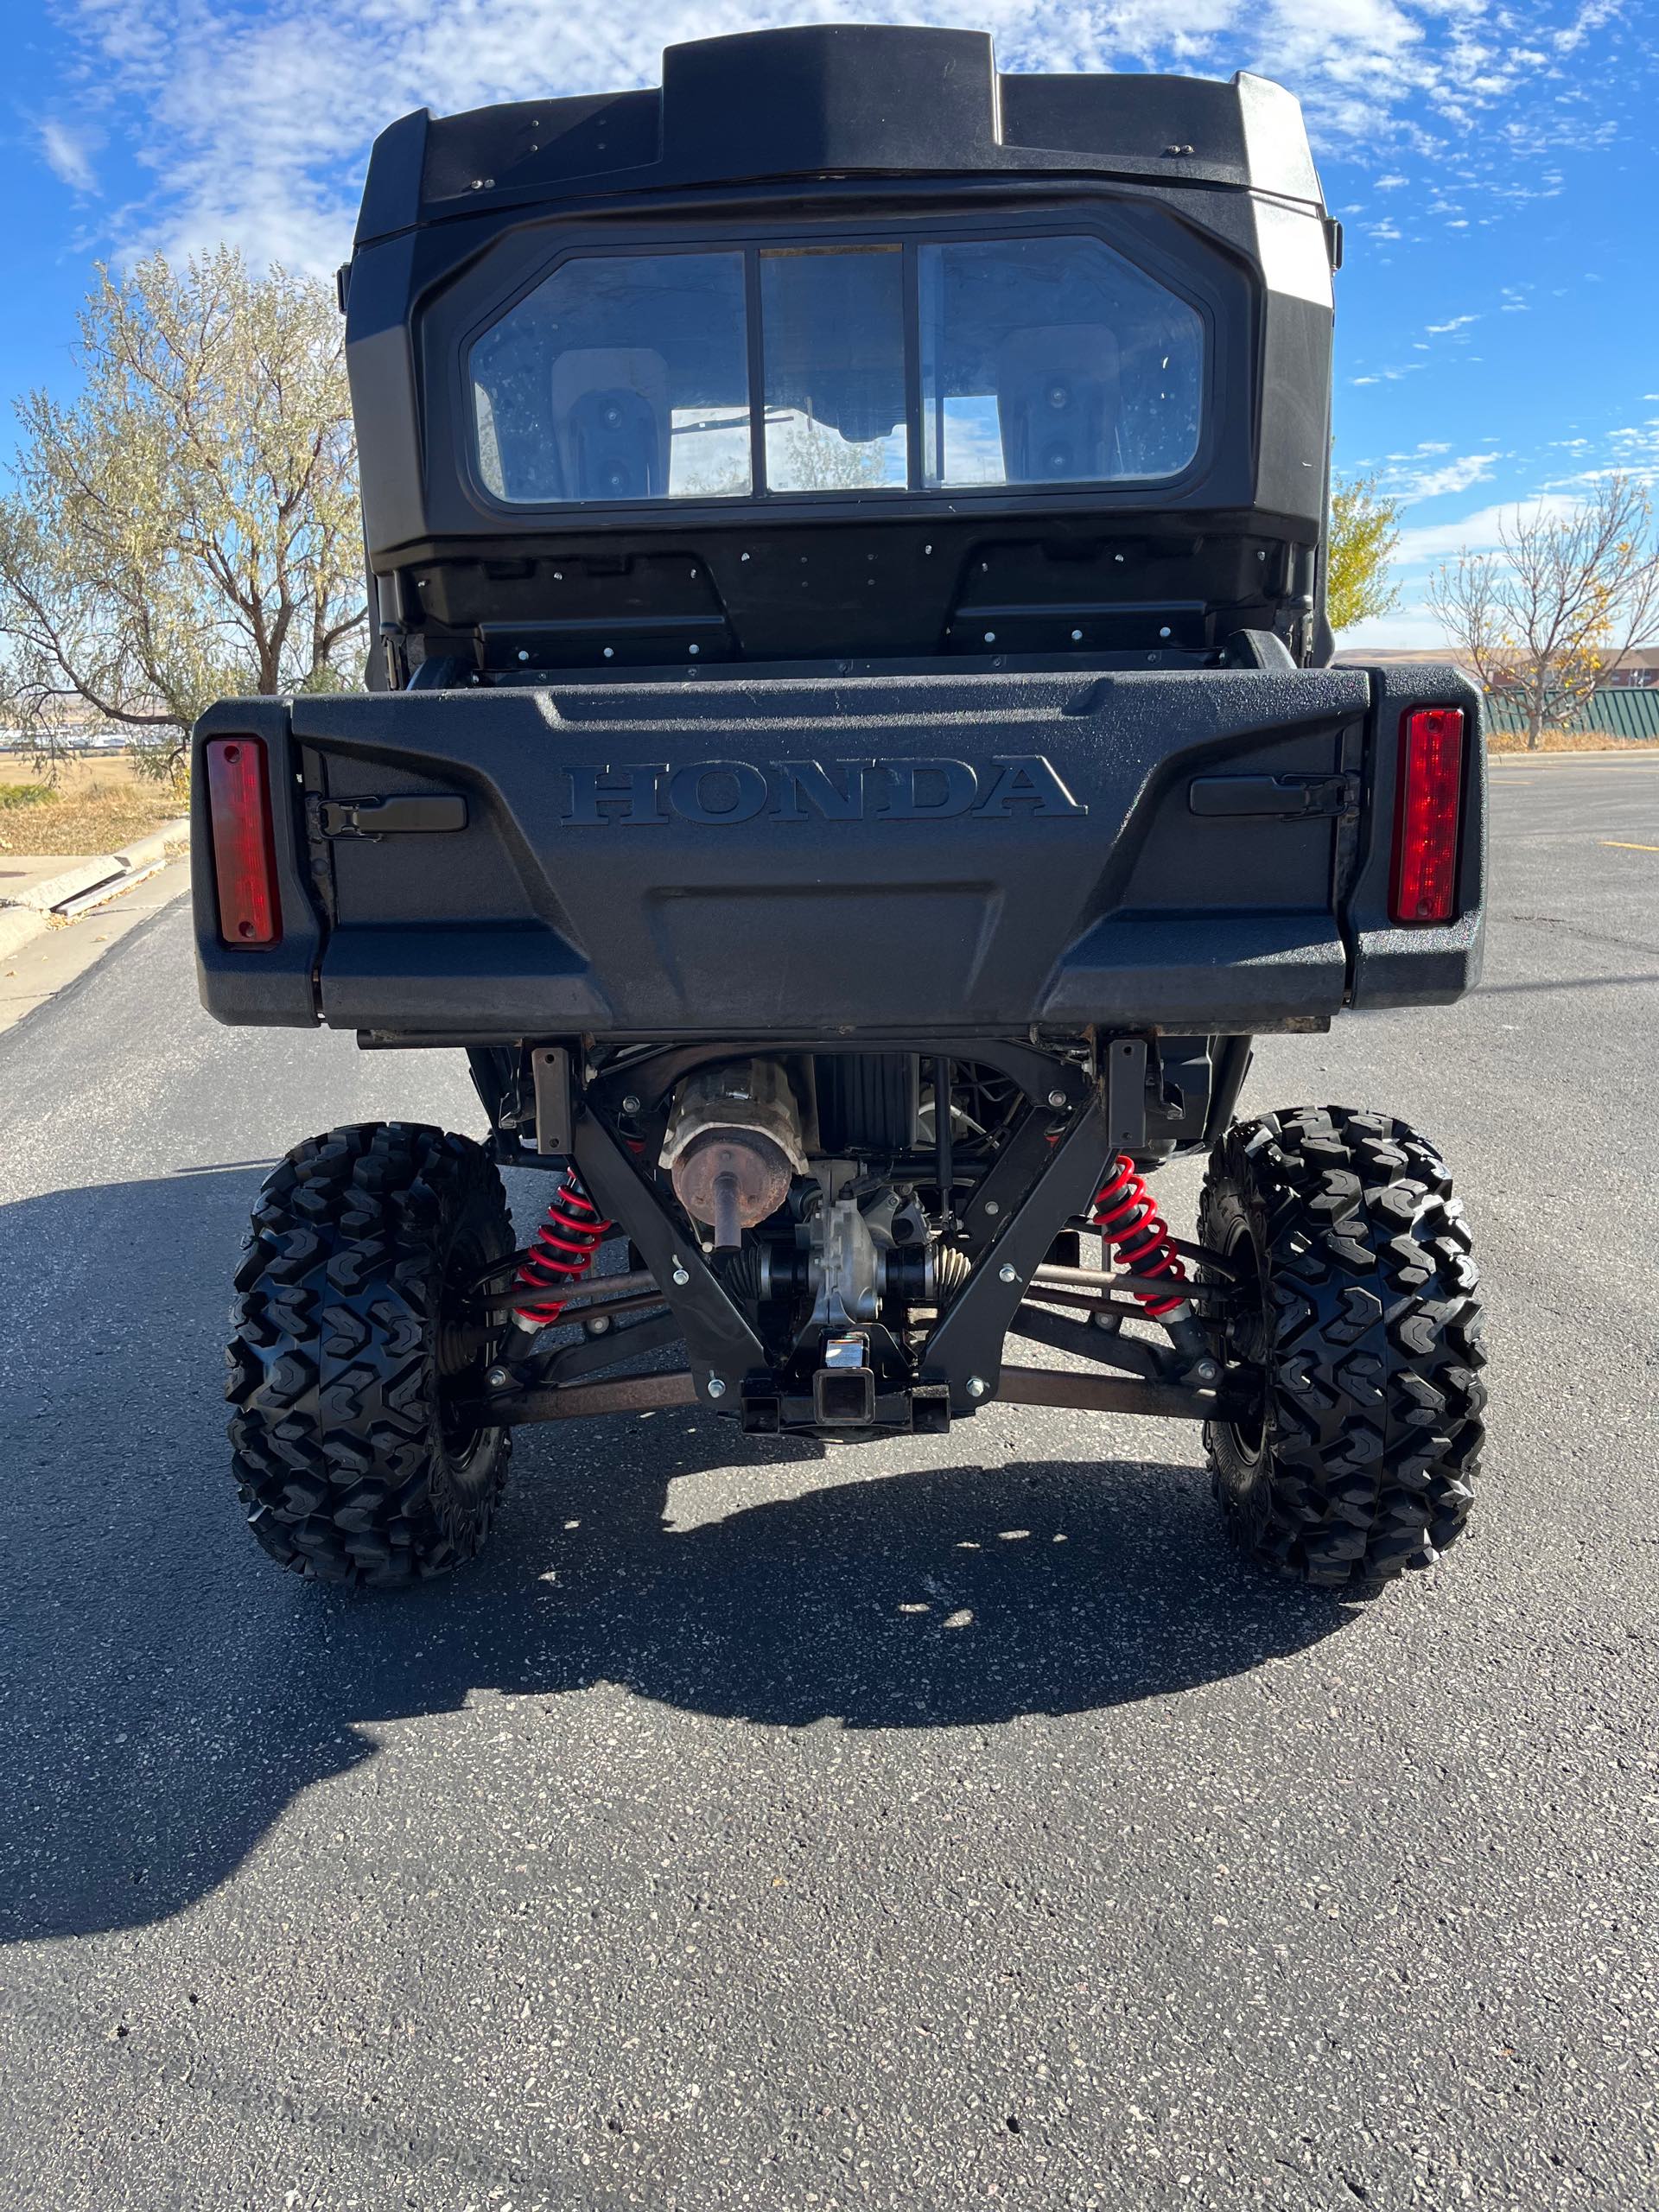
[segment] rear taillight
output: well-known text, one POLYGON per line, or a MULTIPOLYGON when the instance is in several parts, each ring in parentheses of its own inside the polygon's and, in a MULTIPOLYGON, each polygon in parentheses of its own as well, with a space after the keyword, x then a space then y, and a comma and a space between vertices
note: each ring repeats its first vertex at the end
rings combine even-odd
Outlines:
POLYGON ((1400 924, 1445 923, 1457 910, 1456 880, 1465 721, 1461 709, 1419 708, 1407 712, 1402 721, 1391 900, 1392 919, 1400 924))
POLYGON ((259 739, 243 737, 208 741, 204 749, 220 931, 226 944, 245 947, 270 947, 280 943, 282 930, 265 747, 259 739))

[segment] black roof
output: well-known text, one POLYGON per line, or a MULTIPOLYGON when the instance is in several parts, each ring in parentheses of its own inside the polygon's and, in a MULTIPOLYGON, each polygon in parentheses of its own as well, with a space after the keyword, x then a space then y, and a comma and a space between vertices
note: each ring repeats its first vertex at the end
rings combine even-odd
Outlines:
POLYGON ((849 25, 764 30, 666 48, 660 88, 506 104, 436 119, 423 110, 397 121, 375 142, 357 234, 359 245, 429 222, 517 204, 552 204, 776 180, 864 175, 1061 173, 1253 189, 1319 208, 1323 203, 1297 101, 1280 86, 1245 73, 1228 81, 1142 74, 999 74, 989 35, 969 30, 849 25))

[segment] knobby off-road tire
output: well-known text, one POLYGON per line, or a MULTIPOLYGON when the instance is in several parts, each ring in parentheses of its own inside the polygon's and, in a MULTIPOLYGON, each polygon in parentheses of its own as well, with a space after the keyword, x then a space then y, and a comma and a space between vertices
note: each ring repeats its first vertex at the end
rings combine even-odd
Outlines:
POLYGON ((496 1168, 473 1141, 431 1128, 393 1122, 342 1128, 299 1145, 265 1180, 238 1269, 227 1385, 235 1475, 255 1537, 282 1564, 320 1580, 385 1589, 446 1572, 474 1555, 486 1538, 505 1476, 512 1439, 503 1428, 457 1428, 448 1407, 480 1397, 493 1344, 461 1292, 490 1262, 513 1249, 505 1194, 496 1168))
POLYGON ((1213 1484, 1235 1538, 1249 1555, 1285 1576, 1351 1598, 1370 1597, 1408 1567, 1426 1567, 1464 1530, 1484 1437, 1481 1313, 1469 1231, 1440 1154, 1405 1124, 1387 1116, 1332 1107, 1270 1114, 1233 1126, 1212 1154, 1200 1205, 1201 1242, 1242 1262, 1254 1255, 1260 1306, 1218 1338, 1226 1360, 1260 1390, 1257 1416, 1205 1429, 1213 1484))

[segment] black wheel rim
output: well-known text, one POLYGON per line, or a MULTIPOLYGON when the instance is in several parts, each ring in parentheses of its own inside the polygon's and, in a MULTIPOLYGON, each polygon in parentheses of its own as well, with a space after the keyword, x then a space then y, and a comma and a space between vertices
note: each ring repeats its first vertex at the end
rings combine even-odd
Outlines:
POLYGON ((446 1459, 458 1487, 465 1491, 473 1475, 482 1480, 487 1445, 498 1431, 479 1422, 474 1410, 486 1395, 486 1376, 499 1344, 501 1331, 491 1325, 472 1286, 493 1256, 477 1233, 461 1232, 453 1239, 443 1260, 435 1341, 435 1382, 446 1459))
POLYGON ((1224 1356, 1229 1378, 1250 1400, 1249 1414, 1235 1416, 1225 1424, 1243 1473, 1248 1471, 1248 1484, 1253 1483, 1265 1460, 1270 1426, 1269 1335, 1271 1313, 1265 1250, 1248 1218, 1236 1221, 1225 1249, 1225 1256, 1236 1263, 1248 1255, 1253 1264, 1253 1274, 1239 1278, 1242 1287, 1254 1292, 1231 1306, 1224 1329, 1224 1356))

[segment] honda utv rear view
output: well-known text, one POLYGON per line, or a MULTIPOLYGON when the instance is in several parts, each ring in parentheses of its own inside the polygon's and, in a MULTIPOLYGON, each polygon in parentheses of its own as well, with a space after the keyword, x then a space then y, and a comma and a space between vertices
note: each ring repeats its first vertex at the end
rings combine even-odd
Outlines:
POLYGON ((1464 1527, 1483 1430, 1478 1284, 1462 1212, 1433 1145, 1386 1111, 1312 1104, 1233 1118, 1255 1034, 1322 1032, 1341 1010, 1444 1004, 1472 985, 1482 931, 1483 772, 1477 695, 1449 667, 1332 668, 1323 604, 1333 264, 1339 256, 1294 101, 1261 79, 997 75, 988 39, 963 31, 845 28, 768 31, 671 48, 661 87, 401 119, 375 145, 352 261, 341 274, 375 622, 368 693, 226 702, 196 731, 194 885, 202 998, 222 1021, 349 1029, 365 1049, 463 1049, 491 1128, 486 1142, 404 1122, 341 1128, 298 1145, 265 1181, 239 1270, 229 1387, 235 1472, 257 1538, 279 1560, 319 1580, 385 1586, 445 1570, 480 1548, 521 1424, 694 1404, 751 1433, 875 1438, 943 1433, 1000 1402, 1199 1421, 1223 1511, 1246 1551, 1275 1571, 1351 1597, 1433 1559, 1464 1527), (1195 1235, 1173 1236, 1147 1191, 1151 1171, 1200 1150, 1209 1161, 1195 1235), (515 1249, 499 1168, 543 1170, 540 1225, 515 1249))

